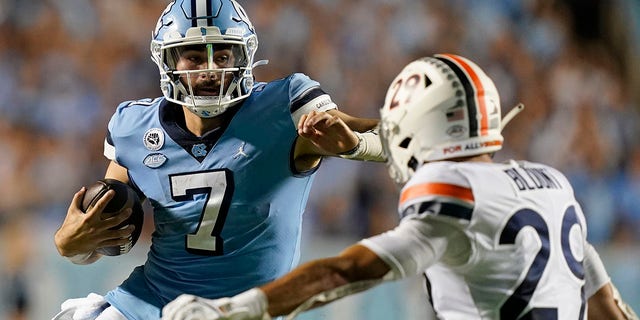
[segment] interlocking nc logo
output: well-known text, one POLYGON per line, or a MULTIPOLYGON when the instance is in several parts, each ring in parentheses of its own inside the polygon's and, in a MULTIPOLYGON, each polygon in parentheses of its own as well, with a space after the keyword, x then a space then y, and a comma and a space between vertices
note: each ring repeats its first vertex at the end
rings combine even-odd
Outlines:
POLYGON ((206 145, 201 143, 202 144, 196 144, 192 146, 192 148, 191 152, 194 156, 199 157, 203 157, 207 155, 206 145))

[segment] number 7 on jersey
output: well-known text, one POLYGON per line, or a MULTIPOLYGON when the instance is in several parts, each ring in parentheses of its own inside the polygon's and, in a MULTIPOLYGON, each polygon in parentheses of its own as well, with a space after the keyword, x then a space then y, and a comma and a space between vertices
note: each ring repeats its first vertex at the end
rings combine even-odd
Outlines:
POLYGON ((174 175, 170 176, 172 198, 176 201, 188 201, 193 200, 193 196, 197 194, 206 194, 205 204, 202 210, 199 223, 196 232, 185 236, 186 250, 194 254, 207 255, 223 255, 223 242, 220 236, 228 210, 230 200, 233 193, 233 178, 231 171, 224 169, 222 170, 196 172, 174 175))

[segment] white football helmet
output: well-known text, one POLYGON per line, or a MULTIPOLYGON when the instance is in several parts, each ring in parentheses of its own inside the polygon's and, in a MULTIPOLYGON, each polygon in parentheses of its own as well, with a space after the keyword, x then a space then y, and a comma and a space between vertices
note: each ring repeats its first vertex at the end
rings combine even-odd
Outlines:
POLYGON ((158 20, 151 43, 152 60, 157 64, 160 74, 160 84, 163 94, 167 100, 185 106, 191 111, 201 117, 206 118, 217 116, 247 97, 251 93, 254 82, 252 71, 254 55, 258 46, 258 40, 253 26, 242 7, 235 0, 175 0, 168 5, 158 20), (185 48, 201 47, 208 57, 208 69, 178 71, 176 67, 179 56, 185 48), (196 95, 192 81, 188 80, 192 75, 214 75, 220 79, 232 78, 231 83, 226 89, 223 80, 215 95, 196 95), (233 65, 223 67, 215 66, 214 53, 221 48, 231 50, 234 60, 233 65))
POLYGON ((388 157, 387 165, 391 176, 399 185, 405 183, 424 162, 456 158, 494 152, 502 148, 500 97, 493 82, 473 61, 451 54, 439 54, 432 57, 427 57, 414 61, 407 65, 393 81, 388 90, 384 105, 381 110, 381 138, 384 149, 388 157))

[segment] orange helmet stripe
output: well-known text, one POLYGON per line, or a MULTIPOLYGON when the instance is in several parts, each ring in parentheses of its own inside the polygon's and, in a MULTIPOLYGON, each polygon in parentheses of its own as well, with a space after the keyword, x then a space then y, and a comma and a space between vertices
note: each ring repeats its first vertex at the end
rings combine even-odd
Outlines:
POLYGON ((464 70, 470 79, 473 87, 475 91, 475 98, 477 102, 478 108, 481 115, 480 124, 480 130, 479 134, 482 136, 488 135, 488 117, 486 103, 484 96, 485 94, 485 90, 483 85, 479 77, 476 72, 465 60, 458 56, 450 54, 443 54, 440 55, 448 58, 464 69, 464 70))

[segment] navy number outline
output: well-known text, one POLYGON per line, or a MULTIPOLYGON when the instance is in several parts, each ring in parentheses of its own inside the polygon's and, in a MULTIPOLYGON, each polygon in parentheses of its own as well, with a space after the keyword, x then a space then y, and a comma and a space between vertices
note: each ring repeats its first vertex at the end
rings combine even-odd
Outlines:
POLYGON ((206 199, 201 212, 199 224, 194 233, 185 235, 185 246, 187 251, 191 253, 200 255, 217 256, 223 254, 223 239, 221 236, 222 229, 227 216, 234 188, 233 173, 227 169, 221 169, 219 170, 214 170, 170 175, 171 195, 176 202, 193 200, 194 194, 206 194, 206 199))
MULTIPOLYGON (((513 214, 507 222, 500 235, 499 245, 513 245, 518 234, 522 229, 528 226, 533 228, 541 241, 541 247, 534 259, 522 281, 511 295, 500 308, 500 319, 543 319, 558 320, 557 308, 534 308, 519 318, 519 316, 528 305, 543 274, 550 256, 551 247, 549 241, 549 228, 540 214, 530 209, 521 209, 513 214)), ((563 214, 561 230, 561 246, 565 262, 576 278, 584 280, 584 269, 582 263, 572 253, 569 242, 569 232, 575 224, 581 227, 574 206, 569 206, 563 214)), ((584 285, 582 290, 582 302, 579 320, 583 318, 585 305, 584 285)))

